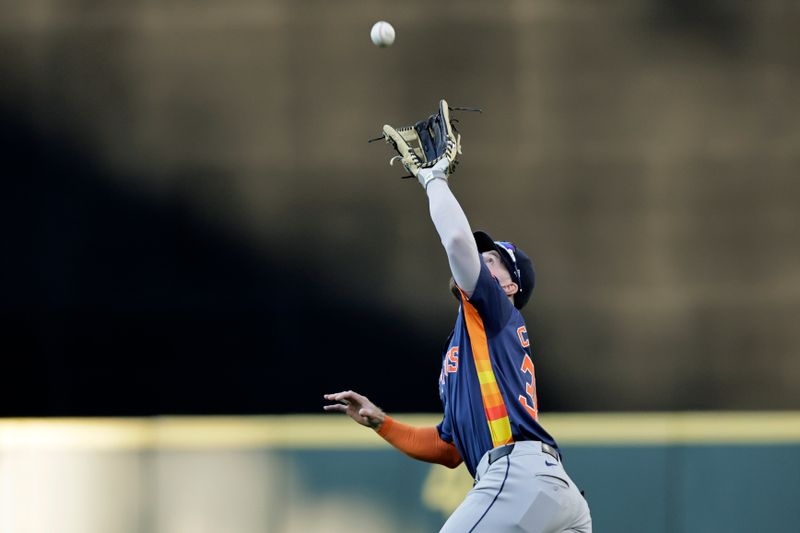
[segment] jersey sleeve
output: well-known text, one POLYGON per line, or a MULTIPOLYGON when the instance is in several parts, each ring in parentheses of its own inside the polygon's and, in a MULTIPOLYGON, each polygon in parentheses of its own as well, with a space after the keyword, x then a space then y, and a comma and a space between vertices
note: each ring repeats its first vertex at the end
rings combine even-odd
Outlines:
POLYGON ((453 443, 453 439, 452 428, 451 422, 446 414, 445 414, 442 421, 436 426, 439 436, 442 440, 448 443, 453 443))
POLYGON ((496 280, 490 273, 487 266, 481 261, 479 277, 475 289, 470 297, 466 298, 466 295, 462 295, 468 303, 474 306, 483 321, 487 332, 490 336, 498 332, 508 323, 515 308, 496 280))
POLYGON ((454 469, 464 461, 453 444, 443 441, 437 433, 437 429, 433 427, 415 427, 400 423, 386 416, 378 434, 395 447, 412 458, 432 463, 440 464, 454 469))

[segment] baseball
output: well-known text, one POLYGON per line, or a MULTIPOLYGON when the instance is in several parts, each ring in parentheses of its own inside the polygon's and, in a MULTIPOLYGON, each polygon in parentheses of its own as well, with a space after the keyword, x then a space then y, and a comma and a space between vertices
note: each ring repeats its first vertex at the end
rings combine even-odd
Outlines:
POLYGON ((378 21, 373 25, 370 33, 371 39, 376 46, 381 47, 388 47, 394 42, 395 36, 395 31, 392 25, 385 21, 378 21))

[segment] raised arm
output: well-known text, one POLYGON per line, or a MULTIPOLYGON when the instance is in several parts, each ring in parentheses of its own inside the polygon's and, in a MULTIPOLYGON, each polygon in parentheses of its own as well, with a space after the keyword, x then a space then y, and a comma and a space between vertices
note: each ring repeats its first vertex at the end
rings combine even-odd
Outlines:
POLYGON ((430 169, 420 170, 418 178, 425 189, 428 196, 431 217, 447 255, 453 277, 456 283, 467 295, 471 296, 476 286, 480 270, 480 258, 470 225, 460 205, 450 190, 448 185, 446 171, 448 162, 444 161, 430 169))

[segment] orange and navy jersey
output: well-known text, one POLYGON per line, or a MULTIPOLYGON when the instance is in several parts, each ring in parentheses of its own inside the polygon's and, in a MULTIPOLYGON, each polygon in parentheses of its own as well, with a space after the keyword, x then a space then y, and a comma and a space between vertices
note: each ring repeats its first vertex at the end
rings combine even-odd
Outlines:
POLYGON ((443 358, 439 382, 439 390, 444 409, 444 418, 437 428, 442 439, 455 445, 473 477, 481 457, 492 448, 515 441, 538 440, 557 448, 556 441, 539 425, 534 366, 527 330, 522 316, 509 300, 481 260, 481 270, 475 290, 469 299, 461 292, 461 304, 455 326, 443 358))

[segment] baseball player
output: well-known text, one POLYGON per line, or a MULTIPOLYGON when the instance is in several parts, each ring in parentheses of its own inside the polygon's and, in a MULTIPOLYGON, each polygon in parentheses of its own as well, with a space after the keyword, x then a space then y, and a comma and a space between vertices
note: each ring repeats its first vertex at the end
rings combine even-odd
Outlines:
MULTIPOLYGON (((443 355, 438 387, 445 414, 437 427, 411 427, 395 420, 357 392, 346 391, 325 395, 327 411, 345 413, 358 423, 371 428, 391 444, 413 458, 454 468, 463 462, 475 480, 474 486, 440 531, 450 533, 477 532, 592 532, 589 506, 564 469, 557 443, 539 423, 534 364, 525 322, 519 310, 528 302, 534 287, 535 275, 531 259, 511 242, 494 241, 486 232, 473 232, 465 215, 447 183, 455 158, 428 156, 433 164, 411 158, 399 148, 405 164, 427 192, 431 217, 446 252, 460 305, 454 329, 443 355)), ((442 99, 438 120, 445 122, 441 140, 449 133, 448 105, 442 99)), ((404 141, 386 128, 393 144, 404 141)), ((460 151, 460 138, 454 138, 454 155, 460 151)))

